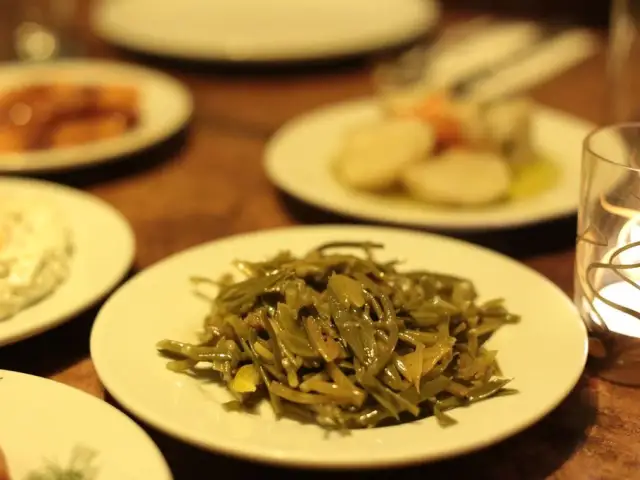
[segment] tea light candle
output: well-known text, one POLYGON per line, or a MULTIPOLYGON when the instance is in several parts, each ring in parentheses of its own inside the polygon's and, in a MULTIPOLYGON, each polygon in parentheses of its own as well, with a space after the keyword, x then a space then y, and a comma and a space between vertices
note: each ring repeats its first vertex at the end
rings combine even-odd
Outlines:
MULTIPOLYGON (((638 288, 626 282, 621 281, 607 285, 598 291, 601 296, 616 304, 633 310, 640 313, 640 268, 619 271, 636 284, 638 288)), ((594 298, 593 306, 609 329, 614 332, 633 337, 640 338, 640 320, 607 304, 598 298, 594 298)), ((640 242, 640 216, 636 216, 630 220, 623 226, 618 237, 616 250, 631 243, 640 242)), ((640 246, 628 249, 616 257, 613 263, 626 265, 640 263, 640 246)), ((605 256, 605 260, 609 262, 614 249, 605 256)))
MULTIPOLYGON (((640 338, 640 320, 626 313, 606 304, 602 300, 595 298, 593 302, 593 307, 600 315, 610 331, 629 336, 640 338)), ((640 289, 633 286, 626 282, 622 281, 617 283, 609 284, 600 290, 600 295, 610 301, 640 313, 640 289)))

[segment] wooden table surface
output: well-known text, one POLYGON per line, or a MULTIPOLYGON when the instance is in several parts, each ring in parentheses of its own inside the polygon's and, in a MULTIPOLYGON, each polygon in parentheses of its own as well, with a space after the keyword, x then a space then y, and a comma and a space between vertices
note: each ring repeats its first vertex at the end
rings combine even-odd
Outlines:
MULTIPOLYGON (((110 49, 84 31, 92 55, 148 62, 182 79, 193 92, 196 108, 195 117, 185 132, 157 147, 111 166, 52 178, 87 190, 116 206, 130 221, 137 237, 138 250, 134 270, 138 271, 171 254, 196 244, 243 232, 304 223, 346 222, 350 220, 312 209, 280 194, 268 181, 261 167, 263 149, 270 135, 286 120, 317 106, 372 93, 369 62, 347 62, 339 65, 271 71, 206 67, 153 61, 110 49)), ((640 479, 640 390, 616 386, 599 379, 587 371, 577 387, 559 408, 535 426, 505 442, 475 454, 436 464, 409 468, 398 472, 338 473, 335 477, 382 478, 398 474, 405 478, 544 479, 640 479)), ((0 367, 48 377, 104 398, 105 394, 89 357, 88 338, 97 307, 55 330, 0 350, 0 367)), ((469 236, 469 240, 482 243, 521 259, 571 294, 575 218, 518 231, 469 236)), ((599 123, 605 119, 604 58, 601 54, 532 92, 539 101, 599 123)), ((269 473, 285 478, 301 476, 301 471, 278 470, 210 454, 182 444, 158 432, 148 429, 167 459, 177 480, 233 475, 242 478, 269 473)), ((324 473, 304 472, 305 478, 324 478, 324 473)))

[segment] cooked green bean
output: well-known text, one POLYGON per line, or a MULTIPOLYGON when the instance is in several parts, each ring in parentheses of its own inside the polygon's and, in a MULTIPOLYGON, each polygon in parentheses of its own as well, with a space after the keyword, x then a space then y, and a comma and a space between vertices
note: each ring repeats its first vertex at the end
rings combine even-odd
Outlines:
POLYGON ((263 262, 238 261, 233 263, 246 278, 235 283, 227 275, 220 281, 195 278, 195 282, 217 285, 219 292, 206 319, 201 343, 188 344, 172 340, 161 340, 156 348, 170 359, 169 369, 199 377, 216 371, 235 399, 227 406, 234 410, 250 409, 258 399, 267 398, 278 416, 288 415, 332 429, 369 428, 392 419, 401 420, 407 415, 415 418, 432 415, 444 426, 456 423, 445 411, 489 398, 515 392, 505 387, 510 380, 502 378, 496 359, 497 352, 486 348, 486 341, 505 324, 517 322, 520 318, 507 310, 501 298, 478 304, 475 286, 468 279, 427 271, 402 272, 396 269, 396 262, 381 263, 374 260, 373 251, 384 247, 375 243, 334 242, 319 247, 298 258, 286 251, 263 262), (361 249, 363 256, 343 253, 347 249, 361 249))

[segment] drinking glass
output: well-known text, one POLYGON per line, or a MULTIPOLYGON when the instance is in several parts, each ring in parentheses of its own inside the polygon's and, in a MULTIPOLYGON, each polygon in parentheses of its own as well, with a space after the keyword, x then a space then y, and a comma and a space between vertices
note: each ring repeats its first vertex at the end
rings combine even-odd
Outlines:
POLYGON ((640 385, 640 154, 640 123, 623 123, 603 127, 590 134, 584 141, 575 271, 575 302, 590 333, 590 353, 602 377, 615 382, 631 385, 640 385))
POLYGON ((634 121, 640 120, 640 0, 612 0, 611 5, 608 57, 608 71, 610 102, 610 122, 634 121))
POLYGON ((37 61, 48 60, 62 56, 68 56, 77 54, 79 45, 75 34, 74 23, 77 4, 77 0, 9 0, 10 8, 13 15, 12 37, 15 56, 20 60, 37 61))

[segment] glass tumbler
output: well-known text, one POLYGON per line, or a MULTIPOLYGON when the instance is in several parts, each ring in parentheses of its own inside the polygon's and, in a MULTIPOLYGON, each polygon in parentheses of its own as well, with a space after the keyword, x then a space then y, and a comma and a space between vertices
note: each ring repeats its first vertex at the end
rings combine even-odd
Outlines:
POLYGON ((640 151, 640 123, 625 123, 603 127, 590 134, 584 141, 575 271, 575 302, 590 333, 590 355, 599 371, 599 376, 614 382, 630 385, 640 385, 640 151))
POLYGON ((8 0, 13 14, 13 41, 14 53, 19 60, 32 61, 43 61, 65 56, 72 56, 76 54, 79 46, 75 34, 74 23, 77 4, 77 0, 8 0))
POLYGON ((611 7, 608 52, 608 66, 609 118, 611 122, 640 121, 640 0, 611 0, 611 7))

